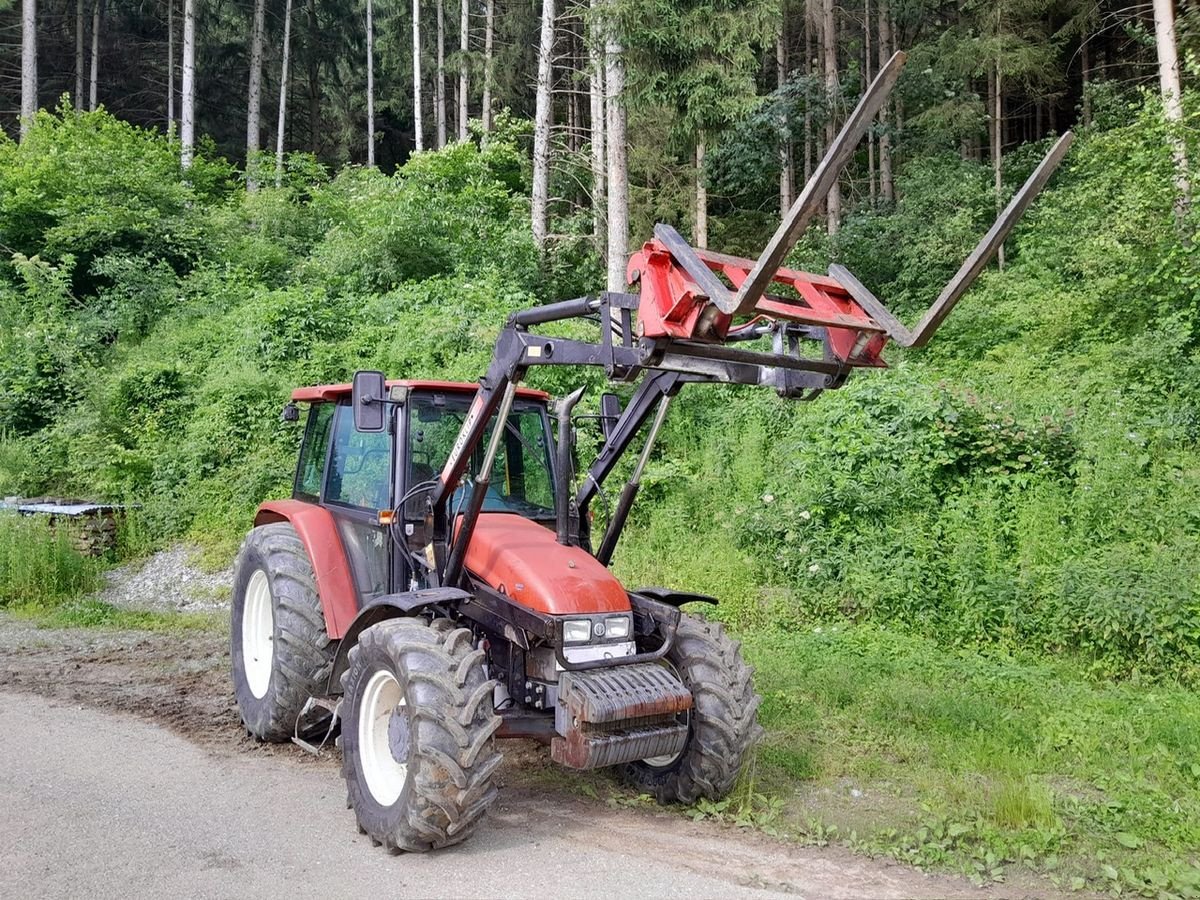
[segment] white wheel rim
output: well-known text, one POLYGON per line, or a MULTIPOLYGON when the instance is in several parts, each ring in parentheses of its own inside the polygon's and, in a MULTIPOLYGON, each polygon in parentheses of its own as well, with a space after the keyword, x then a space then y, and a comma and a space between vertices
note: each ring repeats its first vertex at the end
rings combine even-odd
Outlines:
POLYGON ((258 699, 265 697, 269 686, 273 660, 273 609, 269 583, 265 572, 259 568, 251 576, 247 586, 242 619, 242 660, 247 682, 253 696, 258 699))
POLYGON ((399 798, 407 779, 408 769, 406 762, 398 762, 393 754, 389 732, 393 715, 404 715, 405 702, 399 682, 391 672, 381 669, 373 674, 364 689, 359 709, 358 736, 358 748, 361 770, 370 793, 381 806, 390 806, 399 798))

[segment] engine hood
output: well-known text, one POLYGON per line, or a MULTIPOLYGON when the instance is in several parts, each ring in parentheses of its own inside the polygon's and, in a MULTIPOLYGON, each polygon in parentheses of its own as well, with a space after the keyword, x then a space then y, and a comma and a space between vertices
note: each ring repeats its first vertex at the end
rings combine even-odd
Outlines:
POLYGON ((621 612, 632 609, 626 591, 609 570, 581 548, 558 544, 553 531, 519 515, 503 513, 480 513, 465 559, 466 569, 494 589, 500 591, 516 602, 535 611, 555 615, 574 613, 621 612))

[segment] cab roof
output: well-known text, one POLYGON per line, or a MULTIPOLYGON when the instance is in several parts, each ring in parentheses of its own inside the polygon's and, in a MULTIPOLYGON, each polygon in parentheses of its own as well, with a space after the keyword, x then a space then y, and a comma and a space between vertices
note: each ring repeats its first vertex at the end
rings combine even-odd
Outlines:
MULTIPOLYGON (((334 401, 350 397, 353 385, 347 383, 301 387, 294 389, 290 398, 296 402, 311 402, 334 401)), ((472 383, 431 380, 387 380, 385 384, 387 388, 401 386, 416 390, 473 394, 478 390, 478 384, 472 383)), ((518 386, 516 393, 518 397, 543 401, 549 399, 549 394, 543 391, 518 386)))

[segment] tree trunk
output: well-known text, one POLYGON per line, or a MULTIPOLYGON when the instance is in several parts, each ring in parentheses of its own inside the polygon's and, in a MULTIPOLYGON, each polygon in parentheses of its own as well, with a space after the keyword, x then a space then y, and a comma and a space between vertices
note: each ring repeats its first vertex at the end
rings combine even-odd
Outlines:
POLYGON ((555 35, 555 0, 543 0, 539 44, 534 137, 532 191, 532 232, 539 249, 544 248, 547 229, 547 214, 550 154, 550 133, 553 123, 552 92, 552 72, 555 35))
POLYGON ((695 248, 706 249, 708 244, 707 205, 707 193, 704 168, 705 154, 705 139, 702 132, 697 134, 695 152, 696 181, 695 186, 695 226, 693 238, 695 248))
POLYGON ((1154 17, 1158 70, 1166 120, 1171 131, 1170 140, 1175 168, 1175 180, 1176 197, 1174 206, 1177 223, 1182 229, 1190 206, 1190 187, 1186 150, 1179 128, 1182 118, 1180 75, 1177 55, 1173 0, 1154 0, 1154 17))
MULTIPOLYGON (((174 16, 175 0, 167 0, 168 12, 167 87, 167 126, 168 134, 172 134, 175 126, 175 36, 174 16)), ((77 49, 78 68, 82 71, 82 38, 77 49)), ((78 0, 78 6, 80 17, 82 17, 82 0, 78 0)))
POLYGON ((196 0, 184 0, 183 58, 182 63, 181 102, 181 165, 184 170, 189 169, 193 161, 194 149, 195 59, 196 45, 196 0))
MULTIPOLYGON (((872 43, 871 39, 872 23, 869 0, 865 0, 864 17, 863 90, 871 83, 872 75, 872 43)), ((866 136, 868 156, 868 194, 873 209, 877 200, 876 177, 876 137, 873 129, 869 129, 866 136)))
POLYGON ((603 35, 595 20, 600 0, 589 0, 592 16, 588 28, 589 72, 590 128, 592 183, 593 236, 596 249, 602 260, 606 254, 606 181, 604 68, 603 35))
POLYGON ((424 150, 421 98, 421 86, 420 5, 420 0, 413 0, 412 7, 412 40, 413 74, 414 141, 416 151, 424 150))
POLYGON ((286 126, 286 118, 289 82, 290 53, 291 51, 290 38, 292 11, 292 0, 286 0, 285 9, 280 82, 278 116, 276 138, 276 165, 275 180, 277 188, 282 185, 284 170, 284 157, 286 126))
MULTIPOLYGON (((374 103, 374 24, 372 0, 366 0, 366 21, 367 115, 367 165, 371 167, 375 166, 375 126, 374 103)), ((420 149, 420 131, 419 90, 415 88, 417 103, 417 149, 420 149)), ((416 43, 415 30, 418 26, 414 15, 414 46, 416 43)), ((414 65, 420 65, 415 60, 414 65)), ((414 14, 416 4, 414 0, 414 14)), ((417 84, 419 89, 419 78, 417 84)))
POLYGON ((434 90, 434 96, 436 131, 436 146, 439 150, 446 145, 447 139, 445 96, 445 43, 444 0, 436 0, 437 39, 436 58, 436 74, 434 90))
MULTIPOLYGON (((780 215, 782 219, 790 208, 794 194, 794 171, 792 159, 792 145, 790 140, 782 139, 780 145, 780 168, 779 191, 780 215)), ((786 31, 776 43, 777 88, 783 88, 787 80, 788 63, 787 62, 786 31)), ((783 26, 786 28, 786 18, 783 26)))
POLYGON ((38 110, 37 43, 37 17, 36 0, 22 0, 22 51, 21 60, 22 76, 20 136, 24 139, 38 110))
POLYGON ((494 0, 487 0, 486 5, 484 52, 484 80, 482 94, 482 107, 481 114, 483 133, 488 134, 492 128, 492 97, 493 81, 494 23, 495 15, 494 0))
POLYGON ((265 28, 265 0, 255 0, 253 14, 250 49, 250 66, 248 82, 247 107, 246 156, 247 190, 252 191, 257 188, 257 172, 258 162, 256 156, 260 148, 261 124, 261 94, 265 28))
MULTIPOLYGON (((805 184, 811 179, 813 164, 813 127, 810 94, 805 100, 804 127, 804 159, 803 166, 805 184)), ((806 77, 811 76, 814 50, 813 43, 813 30, 811 21, 806 14, 804 24, 805 46, 804 73, 806 77)))
POLYGON ((308 0, 307 9, 308 39, 308 88, 309 110, 310 151, 314 154, 318 154, 320 146, 321 98, 320 91, 320 59, 317 52, 318 34, 318 22, 316 0, 308 0))
MULTIPOLYGON (((75 78, 74 107, 77 112, 83 110, 84 82, 84 67, 85 63, 84 48, 84 35, 85 21, 83 0, 76 0, 75 45, 75 78)), ((169 41, 174 36, 169 33, 169 41)))
MULTIPOLYGON (((885 102, 880 109, 879 118, 879 191, 883 201, 892 202, 895 198, 893 182, 891 136, 889 128, 889 103, 885 102)), ((891 54, 892 33, 888 0, 878 0, 878 65, 881 72, 891 54)))
POLYGON ((606 61, 605 82, 606 95, 607 167, 607 213, 608 235, 607 262, 607 290, 616 292, 623 291, 626 287, 628 228, 628 181, 626 147, 626 113, 623 96, 625 77, 621 43, 609 25, 606 37, 605 56, 606 61))
POLYGON ((1085 126, 1090 125, 1092 120, 1091 98, 1090 94, 1091 72, 1089 44, 1089 37, 1086 33, 1082 38, 1080 47, 1081 67, 1082 102, 1082 121, 1085 126))
MULTIPOLYGON (((1002 156, 1003 134, 1002 76, 999 60, 997 60, 989 72, 990 118, 990 152, 992 161, 996 211, 1002 207, 1002 156)), ((1005 261, 1003 244, 997 251, 998 266, 1002 271, 1005 261)))
MULTIPOLYGON (((824 73, 829 113, 827 117, 825 140, 827 147, 832 145, 837 133, 836 110, 838 99, 837 42, 836 20, 834 0, 823 0, 824 73)), ((835 181, 827 196, 827 232, 831 235, 836 234, 840 226, 841 210, 841 198, 840 185, 835 181)))
POLYGON ((469 41, 470 29, 468 0, 461 1, 459 78, 458 85, 458 140, 463 141, 468 140, 469 62, 469 41))
POLYGON ((99 67, 102 0, 95 0, 93 11, 91 43, 91 58, 89 96, 89 110, 94 111, 98 108, 98 81, 99 67))

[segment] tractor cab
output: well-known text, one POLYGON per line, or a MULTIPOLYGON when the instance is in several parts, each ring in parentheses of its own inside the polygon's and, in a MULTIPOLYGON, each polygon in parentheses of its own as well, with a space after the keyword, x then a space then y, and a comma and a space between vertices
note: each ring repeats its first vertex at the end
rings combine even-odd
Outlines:
MULTIPOLYGON (((381 430, 359 431, 349 383, 306 387, 293 391, 291 401, 309 404, 292 493, 295 500, 324 507, 332 515, 349 560, 359 608, 373 598, 429 586, 423 570, 413 565, 410 553, 391 553, 391 542, 398 538, 417 549, 427 542, 428 499, 451 452, 477 390, 477 385, 447 381, 386 381, 381 430)), ((515 398, 498 445, 482 507, 482 516, 513 514, 552 530, 555 517, 555 454, 545 392, 525 389, 515 398)), ((485 456, 480 447, 472 455, 468 469, 448 501, 452 510, 463 506, 485 456)), ((496 423, 488 427, 489 440, 496 423)))

